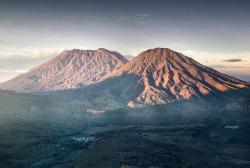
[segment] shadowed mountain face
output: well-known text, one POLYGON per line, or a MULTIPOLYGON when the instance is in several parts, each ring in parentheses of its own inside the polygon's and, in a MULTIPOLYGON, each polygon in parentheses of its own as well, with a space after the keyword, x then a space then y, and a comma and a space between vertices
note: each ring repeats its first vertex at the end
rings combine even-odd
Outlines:
POLYGON ((4 89, 14 90, 23 92, 44 91, 50 91, 61 90, 65 89, 76 88, 98 82, 102 80, 102 77, 111 72, 122 67, 122 66, 128 62, 125 58, 118 53, 106 50, 107 49, 89 50, 81 50, 73 49, 75 50, 64 51, 60 54, 51 60, 33 69, 28 72, 17 77, 0 85, 1 88, 4 89))
MULTIPOLYGON (((132 95, 133 99, 128 105, 132 107, 139 103, 148 104, 162 104, 182 99, 189 99, 194 96, 198 96, 218 92, 224 92, 233 89, 239 89, 247 87, 247 83, 240 80, 218 72, 197 62, 191 58, 185 56, 180 53, 164 48, 157 48, 144 51, 127 64, 120 69, 109 74, 104 78, 110 78, 113 84, 120 84, 123 80, 121 95, 128 97, 132 95)), ((115 85, 111 86, 115 89, 115 85)), ((117 89, 116 92, 120 92, 117 89)))

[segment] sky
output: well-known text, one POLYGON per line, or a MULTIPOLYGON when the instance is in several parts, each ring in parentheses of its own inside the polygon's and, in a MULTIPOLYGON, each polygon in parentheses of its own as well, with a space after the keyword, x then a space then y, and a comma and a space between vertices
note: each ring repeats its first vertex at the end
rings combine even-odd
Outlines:
POLYGON ((55 56, 65 49, 90 49, 105 48, 117 51, 124 55, 135 56, 146 49, 158 47, 169 48, 182 53, 195 59, 198 61, 219 71, 250 82, 250 1, 246 0, 131 0, 40 0, 0 0, 0 82, 6 81, 55 56))

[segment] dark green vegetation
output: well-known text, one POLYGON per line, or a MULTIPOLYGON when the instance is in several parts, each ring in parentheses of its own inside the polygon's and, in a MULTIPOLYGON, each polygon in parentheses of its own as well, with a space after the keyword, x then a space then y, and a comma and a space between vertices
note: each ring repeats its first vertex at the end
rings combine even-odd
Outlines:
POLYGON ((153 106, 136 109, 128 109, 110 98, 102 101, 100 96, 79 90, 42 95, 23 94, 7 91, 0 91, 0 167, 7 168, 26 167, 41 168, 48 167, 67 168, 72 167, 95 168, 165 168, 169 167, 186 168, 206 167, 211 168, 248 168, 250 164, 250 90, 244 90, 200 98, 164 105, 153 106), (104 110, 109 102, 114 102, 118 109, 107 108, 108 111, 96 114, 87 112, 90 107, 104 110), (89 100, 93 100, 94 104, 85 103, 89 100))

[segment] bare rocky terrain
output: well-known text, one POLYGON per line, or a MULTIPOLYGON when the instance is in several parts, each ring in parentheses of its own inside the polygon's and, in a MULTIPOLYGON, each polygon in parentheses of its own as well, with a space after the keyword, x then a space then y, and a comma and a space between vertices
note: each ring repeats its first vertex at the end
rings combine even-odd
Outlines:
MULTIPOLYGON (((199 96, 238 89, 248 88, 249 84, 240 80, 221 73, 203 65, 197 62, 191 58, 167 48, 160 48, 150 49, 143 52, 130 61, 126 60, 123 56, 118 53, 101 48, 97 50, 75 50, 64 51, 56 57, 24 74, 4 83, 0 84, 0 88, 24 92, 38 92, 64 90, 82 88, 89 90, 94 94, 98 92, 99 97, 101 96, 108 100, 112 100, 112 104, 125 104, 130 107, 135 108, 141 107, 145 105, 163 104, 173 102, 177 100, 188 99, 199 96)), ((91 104, 92 99, 89 99, 91 104)))
POLYGON ((110 92, 115 94, 128 100, 128 106, 133 107, 139 107, 143 104, 164 104, 178 100, 187 99, 187 100, 193 97, 198 97, 204 95, 233 90, 247 88, 249 84, 240 80, 221 73, 215 70, 205 66, 182 54, 166 48, 155 48, 143 52, 121 68, 106 75, 106 81, 101 82, 98 87, 109 89, 108 85, 112 85, 110 92))
POLYGON ((36 92, 51 91, 68 89, 79 88, 93 83, 100 82, 105 75, 115 70, 120 68, 129 61, 128 60, 116 52, 106 50, 106 49, 101 48, 97 50, 80 50, 76 49, 72 50, 66 50, 64 51, 54 58, 30 70, 30 71, 0 85, 1 88, 23 92, 36 92))

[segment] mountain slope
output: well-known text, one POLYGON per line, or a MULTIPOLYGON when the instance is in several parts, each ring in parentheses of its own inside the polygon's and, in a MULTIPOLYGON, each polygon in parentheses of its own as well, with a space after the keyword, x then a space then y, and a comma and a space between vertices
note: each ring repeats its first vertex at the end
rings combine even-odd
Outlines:
POLYGON ((120 68, 128 62, 125 58, 118 53, 110 51, 105 49, 91 50, 81 50, 76 49, 72 50, 66 50, 54 58, 39 66, 32 69, 28 72, 17 77, 4 83, 0 84, 0 88, 5 89, 14 90, 23 92, 44 91, 51 91, 67 89, 72 88, 79 88, 79 87, 101 81, 103 76, 115 70, 120 68))
MULTIPOLYGON (((218 92, 223 92, 234 89, 239 89, 248 87, 247 83, 238 79, 229 76, 207 67, 184 55, 166 48, 155 48, 143 52, 136 57, 120 69, 113 72, 105 76, 106 81, 102 82, 105 87, 108 87, 110 82, 113 84, 110 92, 115 94, 128 100, 133 100, 127 105, 132 106, 139 103, 146 104, 162 104, 182 99, 189 99, 194 96, 198 96, 218 92)), ((99 87, 103 87, 100 83, 99 87)))

